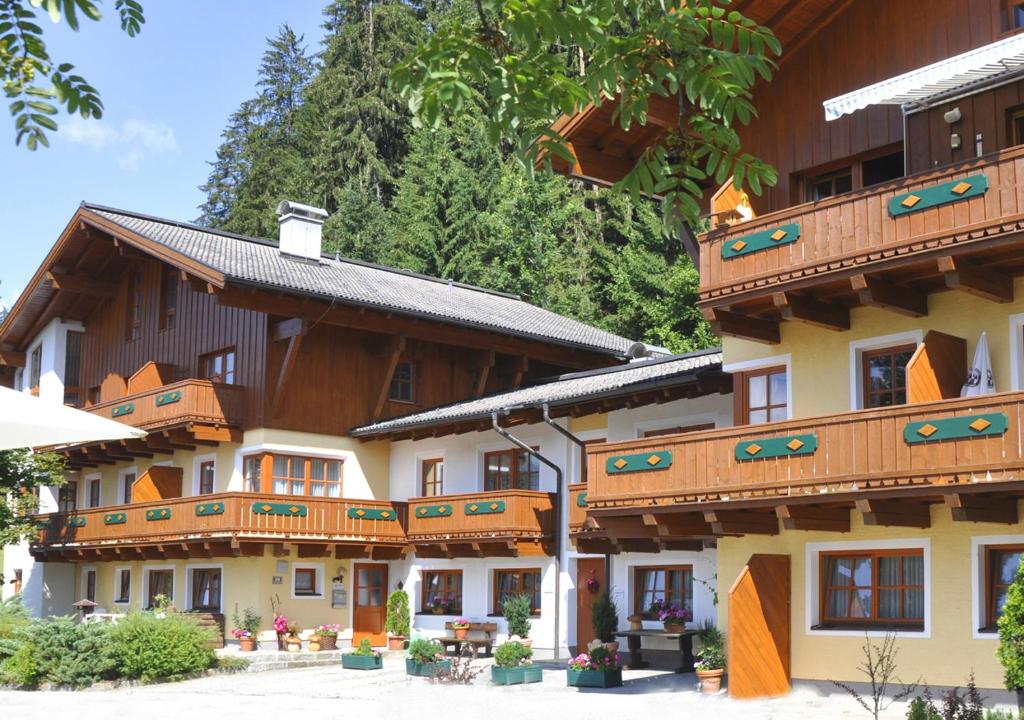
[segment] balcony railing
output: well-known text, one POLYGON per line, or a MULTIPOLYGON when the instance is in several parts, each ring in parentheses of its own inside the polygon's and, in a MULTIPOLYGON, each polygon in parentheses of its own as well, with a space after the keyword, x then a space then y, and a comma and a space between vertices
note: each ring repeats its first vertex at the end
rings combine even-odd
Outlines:
POLYGON ((408 506, 408 538, 411 543, 443 542, 448 540, 466 542, 496 539, 519 540, 539 540, 553 537, 554 526, 554 495, 550 493, 524 490, 503 490, 499 491, 410 499, 408 506))
POLYGON ((569 533, 577 533, 582 531, 586 520, 587 494, 588 487, 586 483, 569 484, 568 515, 569 533))
POLYGON ((615 507, 645 507, 710 501, 858 492, 916 486, 944 486, 982 482, 1016 481, 1024 466, 1022 423, 1024 419, 1024 393, 1014 392, 981 397, 948 400, 821 417, 588 446, 587 510, 597 510, 615 507))
POLYGON ((114 505, 39 516, 38 545, 97 546, 122 543, 151 543, 213 539, 335 541, 404 542, 405 508, 404 504, 381 501, 230 492, 121 505, 114 505))
POLYGON ((904 262, 911 256, 983 241, 998 233, 1019 232, 1024 224, 1024 147, 1015 147, 969 162, 914 175, 890 183, 788 208, 707 235, 701 239, 700 300, 706 304, 726 303, 724 299, 765 292, 769 283, 771 292, 786 290, 792 283, 806 285, 811 277, 819 278, 846 269, 884 269, 888 261, 904 262), (957 181, 979 180, 982 175, 987 181, 987 189, 977 193, 978 185, 965 192, 957 181), (775 230, 798 225, 798 238, 793 240, 793 231, 772 239, 775 230), (896 214, 891 213, 890 204, 895 198, 896 214), (907 193, 917 194, 917 200, 905 198, 907 193), (744 241, 737 252, 735 244, 744 241))
POLYGON ((238 426, 242 423, 243 387, 197 379, 188 379, 146 391, 125 396, 115 400, 93 405, 87 408, 89 412, 146 430, 189 423, 215 424, 225 426, 238 426))

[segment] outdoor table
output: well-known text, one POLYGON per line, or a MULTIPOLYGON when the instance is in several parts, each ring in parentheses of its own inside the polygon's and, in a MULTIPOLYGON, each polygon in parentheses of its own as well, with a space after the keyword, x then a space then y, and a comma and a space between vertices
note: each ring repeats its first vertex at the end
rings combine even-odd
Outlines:
POLYGON ((694 671, 694 660, 692 646, 692 639, 698 632, 694 630, 686 630, 680 633, 672 633, 661 630, 627 630, 614 633, 616 637, 626 637, 628 650, 630 655, 629 669, 639 669, 648 667, 649 663, 643 661, 641 642, 643 637, 652 637, 678 641, 680 653, 682 657, 682 665, 675 671, 679 673, 688 673, 694 671))

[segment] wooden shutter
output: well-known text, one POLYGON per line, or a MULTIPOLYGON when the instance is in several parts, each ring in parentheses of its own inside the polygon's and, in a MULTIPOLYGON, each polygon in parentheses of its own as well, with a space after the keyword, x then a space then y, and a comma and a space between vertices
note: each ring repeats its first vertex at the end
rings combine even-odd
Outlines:
POLYGON ((929 331, 907 365, 907 403, 918 403, 958 397, 967 373, 966 343, 964 339, 936 331, 929 331))

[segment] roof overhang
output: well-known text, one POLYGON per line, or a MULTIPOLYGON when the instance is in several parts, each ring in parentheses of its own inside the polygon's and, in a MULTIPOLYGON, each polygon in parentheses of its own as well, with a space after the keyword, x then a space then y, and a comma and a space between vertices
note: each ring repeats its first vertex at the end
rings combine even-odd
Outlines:
POLYGON ((901 105, 906 112, 924 108, 956 95, 968 93, 1009 79, 1024 73, 1024 34, 1017 34, 1004 39, 902 74, 823 102, 826 120, 831 121, 872 105, 901 105))

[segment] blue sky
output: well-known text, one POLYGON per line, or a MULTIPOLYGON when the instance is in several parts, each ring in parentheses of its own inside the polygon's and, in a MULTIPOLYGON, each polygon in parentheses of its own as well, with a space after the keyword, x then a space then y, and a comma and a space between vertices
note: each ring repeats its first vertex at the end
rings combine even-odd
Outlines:
POLYGON ((60 115, 60 131, 51 135, 51 148, 30 152, 14 145, 14 131, 1 96, 0 116, 0 300, 9 307, 24 288, 82 199, 181 220, 194 220, 203 197, 197 187, 205 181, 228 116, 244 100, 255 95, 256 74, 266 41, 285 22, 304 35, 307 47, 314 52, 320 49, 323 0, 143 0, 147 21, 139 37, 127 38, 113 14, 113 0, 101 3, 107 15, 100 23, 82 21, 79 33, 51 24, 44 12, 40 16, 50 55, 59 62, 71 62, 101 93, 106 115, 99 121, 60 115))

